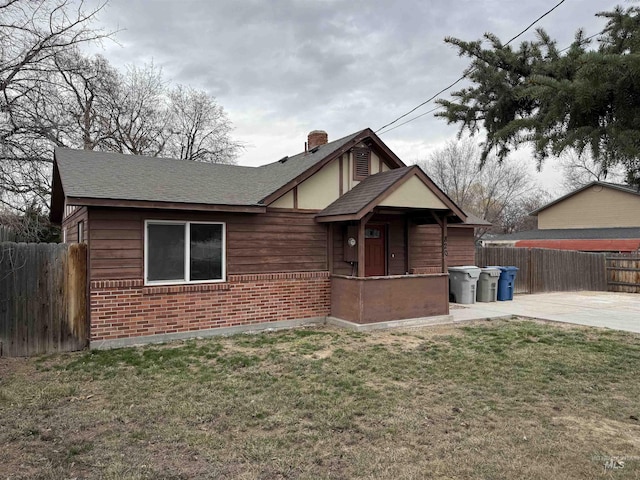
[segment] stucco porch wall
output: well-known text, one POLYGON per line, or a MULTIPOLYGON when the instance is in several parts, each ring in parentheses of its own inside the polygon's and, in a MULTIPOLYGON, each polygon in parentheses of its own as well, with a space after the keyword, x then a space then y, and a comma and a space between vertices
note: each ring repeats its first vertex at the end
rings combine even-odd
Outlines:
POLYGON ((331 276, 331 316, 341 319, 362 324, 423 317, 445 315, 449 313, 448 290, 448 274, 438 274, 390 276, 380 277, 356 277, 336 275, 331 276))

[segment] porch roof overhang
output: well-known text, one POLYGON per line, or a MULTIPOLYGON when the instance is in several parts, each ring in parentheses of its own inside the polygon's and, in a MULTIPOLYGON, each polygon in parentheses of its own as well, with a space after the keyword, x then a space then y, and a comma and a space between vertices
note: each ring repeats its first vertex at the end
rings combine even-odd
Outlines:
POLYGON ((437 187, 433 182, 419 167, 415 166, 398 168, 376 174, 368 177, 316 215, 316 221, 321 223, 351 221, 359 221, 378 208, 392 209, 397 211, 410 212, 417 215, 438 211, 452 217, 453 222, 466 222, 467 216, 448 196, 437 187))

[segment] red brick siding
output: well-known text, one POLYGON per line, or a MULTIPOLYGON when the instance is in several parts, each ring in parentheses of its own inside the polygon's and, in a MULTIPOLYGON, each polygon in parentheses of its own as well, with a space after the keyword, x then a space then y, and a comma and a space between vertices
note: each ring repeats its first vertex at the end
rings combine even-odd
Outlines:
POLYGON ((192 331, 215 328, 327 316, 330 312, 330 281, 328 271, 263 274, 230 275, 225 283, 164 286, 144 286, 142 280, 131 280, 91 281, 91 341, 107 340, 150 335, 192 331))

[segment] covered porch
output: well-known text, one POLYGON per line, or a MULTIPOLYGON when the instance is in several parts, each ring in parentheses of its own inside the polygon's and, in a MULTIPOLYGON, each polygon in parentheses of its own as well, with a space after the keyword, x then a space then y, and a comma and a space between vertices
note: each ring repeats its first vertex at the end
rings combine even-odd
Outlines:
POLYGON ((449 311, 449 296, 447 265, 450 224, 463 224, 467 217, 416 167, 405 167, 369 177, 316 216, 316 221, 328 224, 328 255, 331 278, 331 317, 362 324, 447 315, 449 311))

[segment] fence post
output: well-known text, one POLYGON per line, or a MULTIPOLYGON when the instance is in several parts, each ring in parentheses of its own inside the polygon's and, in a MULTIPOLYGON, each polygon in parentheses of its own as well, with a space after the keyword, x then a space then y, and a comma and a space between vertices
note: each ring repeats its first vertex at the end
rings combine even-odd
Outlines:
POLYGON ((528 276, 527 283, 528 285, 527 289, 529 294, 535 293, 534 288, 534 283, 532 255, 532 249, 527 247, 527 258, 528 276))

